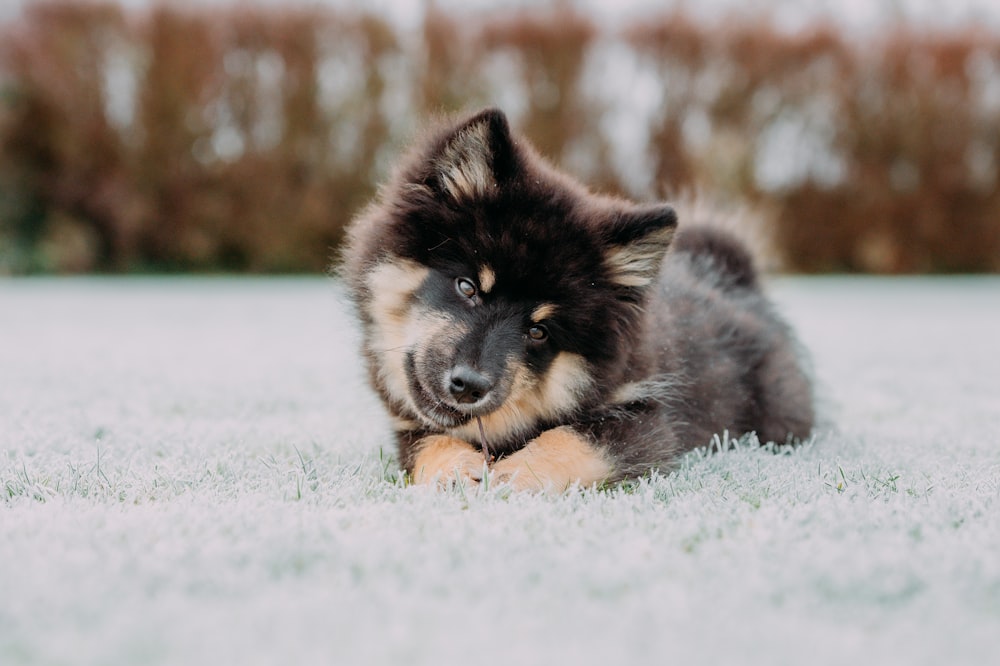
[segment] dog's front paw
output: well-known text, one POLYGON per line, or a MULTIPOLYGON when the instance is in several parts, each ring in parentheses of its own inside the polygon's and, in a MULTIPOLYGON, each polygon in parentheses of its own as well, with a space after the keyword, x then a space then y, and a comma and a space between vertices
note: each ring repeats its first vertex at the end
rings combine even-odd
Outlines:
POLYGON ((585 487, 601 482, 610 476, 612 469, 610 462, 601 450, 594 446, 587 438, 568 427, 563 426, 546 431, 515 453, 496 462, 492 468, 493 481, 509 484, 515 490, 562 492, 575 483, 585 487))
POLYGON ((490 479, 492 483, 505 484, 517 491, 529 490, 534 491, 543 490, 547 487, 546 480, 538 476, 531 467, 522 451, 519 451, 511 455, 498 460, 491 468, 490 479))
POLYGON ((422 439, 418 445, 419 449, 414 459, 412 470, 413 482, 420 484, 436 483, 445 486, 457 483, 476 485, 481 482, 484 470, 484 461, 482 452, 463 440, 443 435, 432 435, 422 439))

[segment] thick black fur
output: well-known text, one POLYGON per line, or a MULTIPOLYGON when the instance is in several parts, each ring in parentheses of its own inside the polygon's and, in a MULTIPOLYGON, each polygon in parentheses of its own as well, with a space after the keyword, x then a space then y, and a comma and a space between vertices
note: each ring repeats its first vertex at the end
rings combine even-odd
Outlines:
POLYGON ((674 210, 665 204, 640 205, 592 194, 539 158, 525 142, 513 136, 501 111, 489 110, 436 128, 407 156, 373 205, 353 222, 341 267, 364 328, 364 350, 373 383, 395 420, 401 461, 410 472, 419 441, 432 434, 449 434, 475 443, 478 437, 468 426, 474 416, 488 416, 519 389, 512 375, 516 369, 536 388, 544 385, 559 360, 572 388, 537 390, 540 401, 552 400, 511 428, 496 427, 486 435, 499 458, 517 451, 547 429, 569 425, 610 461, 609 481, 670 466, 682 452, 708 443, 714 434, 756 432, 760 440, 783 442, 808 436, 813 422, 812 388, 792 334, 763 295, 751 255, 736 239, 710 227, 679 228, 674 210), (473 405, 457 404, 440 385, 459 366, 473 368, 494 383, 489 398, 473 405), (415 282, 383 305, 386 287, 373 277, 388 267, 404 266, 415 282), (539 342, 527 335, 542 304, 555 306, 542 323, 548 337, 539 342), (446 323, 432 336, 420 337, 417 323, 439 313, 446 323), (465 278, 475 281, 477 293, 471 300, 456 292, 456 280, 465 278), (389 330, 407 330, 404 343, 383 349, 389 330), (393 387, 399 373, 405 373, 408 395, 393 387), (477 280, 486 265, 496 281, 477 280))

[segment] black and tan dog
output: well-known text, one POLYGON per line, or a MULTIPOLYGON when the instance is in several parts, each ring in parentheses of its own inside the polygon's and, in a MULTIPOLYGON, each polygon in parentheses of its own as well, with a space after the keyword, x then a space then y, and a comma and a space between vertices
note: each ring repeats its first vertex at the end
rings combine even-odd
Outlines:
POLYGON ((709 443, 714 434, 756 432, 761 441, 784 442, 809 435, 813 420, 812 390, 790 332, 761 292, 751 256, 736 240, 708 226, 678 227, 674 209, 664 204, 639 205, 593 194, 543 161, 524 140, 512 136, 503 112, 488 110, 456 123, 434 128, 404 160, 375 202, 351 224, 341 267, 363 326, 363 349, 373 385, 392 416, 402 464, 415 482, 480 481, 487 468, 480 447, 483 432, 494 457, 487 473, 518 488, 563 488, 623 479, 670 466, 682 452, 709 443))

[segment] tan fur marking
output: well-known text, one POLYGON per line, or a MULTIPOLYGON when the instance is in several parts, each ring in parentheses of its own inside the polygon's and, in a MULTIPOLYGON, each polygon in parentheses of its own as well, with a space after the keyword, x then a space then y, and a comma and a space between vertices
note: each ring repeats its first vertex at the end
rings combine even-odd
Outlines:
POLYGON ((420 423, 414 420, 396 416, 397 417, 392 417, 392 421, 393 429, 397 431, 404 432, 412 431, 420 427, 420 423))
POLYGON ((426 277, 428 269, 414 262, 397 260, 380 264, 371 270, 367 280, 371 296, 367 309, 373 321, 371 346, 374 354, 378 357, 377 372, 387 391, 398 404, 408 404, 408 390, 404 368, 405 351, 411 343, 415 317, 410 301, 413 294, 420 286, 426 277))
POLYGON ((439 311, 416 308, 411 313, 401 339, 401 346, 388 351, 385 357, 386 361, 392 360, 392 364, 386 364, 384 372, 379 374, 389 379, 388 373, 393 373, 391 379, 401 392, 402 402, 416 415, 429 426, 436 427, 435 423, 424 417, 413 398, 405 369, 405 357, 407 352, 413 351, 418 366, 424 362, 431 351, 430 342, 447 345, 456 343, 464 333, 462 326, 439 311))
POLYGON ((610 401, 613 404, 624 404, 635 400, 640 393, 642 387, 639 382, 630 382, 621 385, 611 394, 610 401))
POLYGON ((438 163, 443 185, 452 198, 458 200, 480 196, 486 193, 493 183, 493 178, 489 164, 490 152, 488 137, 488 127, 486 123, 480 123, 466 129, 458 134, 445 149, 438 163))
POLYGON ((668 227, 651 233, 646 236, 627 245, 614 247, 605 254, 605 263, 611 272, 611 280, 619 285, 633 287, 645 286, 651 283, 658 273, 663 254, 674 233, 674 227, 668 227))
POLYGON ((556 357, 551 364, 541 388, 541 401, 547 408, 549 415, 554 415, 569 412, 579 404, 579 397, 583 394, 593 381, 586 369, 586 365, 582 356, 561 351, 556 357))
POLYGON ((418 484, 438 483, 446 485, 455 481, 477 483, 481 480, 484 464, 482 452, 474 448, 468 443, 462 440, 444 435, 431 435, 421 440, 418 444, 419 449, 414 460, 413 471, 413 481, 418 484))
POLYGON ((538 323, 553 316, 556 311, 556 305, 549 303, 544 303, 534 309, 531 314, 531 319, 533 323, 538 323))
POLYGON ((561 492, 576 482, 585 487, 598 483, 611 476, 612 466, 605 456, 583 436, 566 425, 543 432, 519 451, 495 463, 492 469, 497 481, 508 482, 517 490, 543 490, 561 492))
POLYGON ((609 400, 611 404, 625 404, 636 401, 653 400, 662 404, 665 400, 669 400, 676 394, 678 387, 683 384, 682 378, 675 376, 667 376, 663 375, 652 377, 643 381, 631 382, 620 385, 612 394, 609 400))
POLYGON ((487 293, 491 291, 496 282, 496 277, 495 273, 491 267, 487 265, 483 265, 479 273, 479 287, 482 292, 487 293))
MULTIPOLYGON (((558 418, 572 411, 579 404, 579 397, 590 386, 592 379, 587 372, 583 357, 563 351, 554 359, 542 383, 534 383, 526 369, 518 368, 514 370, 515 377, 510 396, 499 409, 481 418, 488 439, 499 440, 530 430, 540 421, 558 418)), ((453 435, 478 444, 481 439, 477 424, 474 420, 451 431, 453 435)))
POLYGON ((377 317, 380 313, 398 313, 405 308, 410 297, 422 284, 428 273, 429 269, 412 261, 404 260, 397 260, 379 264, 370 271, 367 280, 367 285, 371 294, 371 302, 369 309, 373 316, 377 317))

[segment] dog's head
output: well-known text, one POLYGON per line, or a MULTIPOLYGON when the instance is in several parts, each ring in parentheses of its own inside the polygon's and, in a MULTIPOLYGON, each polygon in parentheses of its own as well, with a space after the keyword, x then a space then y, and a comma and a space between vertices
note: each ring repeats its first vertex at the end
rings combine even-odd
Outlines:
POLYGON ((345 271, 366 328, 366 344, 375 384, 384 397, 427 427, 478 440, 473 417, 481 417, 491 442, 508 440, 565 417, 618 387, 633 344, 646 289, 654 283, 677 220, 667 205, 639 205, 590 194, 582 186, 552 169, 526 144, 512 136, 503 113, 489 110, 433 133, 401 167, 378 201, 356 221, 350 232, 345 271))

